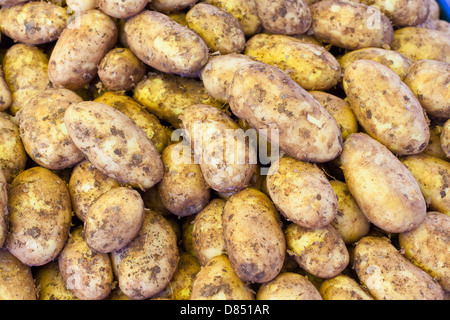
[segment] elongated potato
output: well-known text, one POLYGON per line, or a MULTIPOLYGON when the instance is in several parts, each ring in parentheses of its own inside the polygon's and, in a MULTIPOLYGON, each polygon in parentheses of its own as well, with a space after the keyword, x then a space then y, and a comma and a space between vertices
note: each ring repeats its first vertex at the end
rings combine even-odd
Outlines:
POLYGON ((98 0, 97 3, 98 8, 109 16, 121 19, 129 18, 137 14, 143 10, 151 0, 98 0))
POLYGON ((360 281, 367 288, 375 300, 442 300, 444 296, 443 290, 438 283, 435 282, 431 276, 407 260, 390 242, 386 237, 365 237, 356 244, 354 251, 354 260, 353 265, 360 281))
POLYGON ((66 288, 66 284, 59 269, 58 261, 54 260, 38 268, 35 274, 35 278, 37 290, 38 298, 40 300, 79 300, 70 290, 66 288))
POLYGON ((395 233, 405 232, 414 229, 424 220, 426 213, 426 203, 418 184, 411 172, 384 146, 364 133, 356 133, 349 136, 344 145, 344 149, 340 157, 342 169, 350 192, 369 221, 384 231, 395 233))
POLYGON ((259 131, 260 135, 270 142, 278 131, 278 142, 280 149, 289 155, 299 160, 315 162, 327 162, 337 157, 342 149, 342 137, 339 127, 333 117, 325 110, 323 106, 286 74, 276 67, 261 63, 244 65, 237 70, 228 89, 228 102, 233 113, 238 117, 248 122, 251 127, 259 131), (262 129, 267 129, 267 133, 260 131, 262 129))
POLYGON ((373 300, 369 293, 364 290, 356 281, 348 276, 344 275, 339 275, 335 277, 324 281, 323 281, 320 287, 320 293, 324 300, 373 300))
POLYGON ((361 2, 369 5, 373 5, 380 9, 381 12, 387 16, 394 26, 398 27, 413 26, 418 25, 424 22, 428 16, 430 10, 428 4, 428 0, 412 0, 414 1, 406 0, 362 0, 361 2))
POLYGON ((8 221, 9 217, 8 208, 8 202, 7 183, 6 179, 2 171, 0 169, 0 248, 3 247, 7 234, 8 230, 8 221))
POLYGON ((299 274, 290 272, 285 272, 280 274, 274 279, 266 283, 262 284, 258 290, 256 297, 257 300, 323 300, 319 292, 307 278, 299 274))
POLYGON ((379 141, 395 154, 400 155, 407 155, 420 153, 425 149, 430 138, 428 122, 420 102, 408 86, 402 82, 399 76, 389 68, 377 62, 368 60, 357 60, 344 70, 343 86, 347 95, 347 99, 359 123, 371 137, 379 141))
POLYGON ((67 130, 74 144, 84 153, 86 157, 98 170, 122 183, 145 190, 150 188, 162 179, 163 171, 163 165, 159 154, 156 148, 143 130, 138 127, 132 120, 116 109, 97 102, 86 101, 71 106, 66 110, 64 119, 67 130))
POLYGON ((97 74, 98 69, 98 65, 107 52, 111 49, 116 42, 118 37, 118 28, 112 18, 98 10, 90 10, 77 16, 68 25, 61 34, 54 47, 49 60, 48 71, 49 78, 55 87, 64 87, 68 89, 76 90, 80 89, 92 81, 97 74))

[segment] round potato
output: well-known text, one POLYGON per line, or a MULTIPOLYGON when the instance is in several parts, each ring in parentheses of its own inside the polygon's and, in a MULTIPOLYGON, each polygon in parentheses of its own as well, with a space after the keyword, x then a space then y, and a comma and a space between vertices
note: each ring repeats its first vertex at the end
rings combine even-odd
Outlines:
POLYGON ((66 284, 59 269, 58 261, 56 260, 48 263, 38 268, 35 274, 35 278, 37 290, 38 298, 40 300, 79 300, 70 290, 66 288, 66 284))
POLYGON ((320 287, 320 293, 324 300, 373 300, 369 293, 360 286, 354 279, 342 274, 333 278, 324 280, 320 287))
POLYGON ((190 7, 194 5, 199 0, 153 0, 148 2, 150 2, 150 8, 151 8, 157 11, 166 13, 183 11, 185 9, 190 7))
POLYGON ((0 169, 0 248, 3 247, 7 234, 8 230, 8 221, 9 217, 8 210, 8 202, 7 183, 6 179, 2 171, 0 169))
POLYGON ((396 0, 392 1, 388 0, 362 0, 361 2, 367 5, 371 5, 375 6, 380 9, 381 12, 386 15, 395 27, 399 27, 412 26, 418 25, 424 22, 427 18, 430 12, 428 4, 428 0, 396 0))
POLYGON ((137 14, 143 10, 151 0, 97 0, 96 3, 99 9, 108 15, 117 18, 122 19, 129 18, 137 14))

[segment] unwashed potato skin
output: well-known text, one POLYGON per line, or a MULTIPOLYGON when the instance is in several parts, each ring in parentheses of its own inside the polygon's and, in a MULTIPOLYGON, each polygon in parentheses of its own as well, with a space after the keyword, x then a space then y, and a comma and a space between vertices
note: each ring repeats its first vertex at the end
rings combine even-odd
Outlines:
POLYGON ((225 255, 220 255, 210 259, 206 265, 197 273, 192 289, 190 300, 255 300, 255 295, 254 294, 239 277, 234 270, 227 256, 225 255))
POLYGON ((311 229, 302 227, 294 223, 290 223, 284 231, 285 232, 288 254, 292 255, 302 269, 311 274, 320 278, 326 279, 334 277, 344 270, 349 265, 349 253, 342 238, 338 232, 330 225, 321 228, 311 229))
POLYGON ((341 78, 341 68, 336 58, 323 47, 301 41, 289 36, 281 35, 269 35, 261 33, 253 37, 247 41, 245 49, 245 54, 265 63, 276 66, 285 72, 305 90, 327 90, 332 88, 337 85, 341 78))
POLYGON ((203 176, 201 168, 199 164, 194 163, 194 157, 188 144, 177 143, 179 144, 173 144, 165 148, 162 155, 162 160, 164 164, 164 174, 162 179, 158 184, 158 191, 162 202, 165 207, 174 214, 178 216, 183 216, 195 214, 202 210, 208 204, 211 194, 209 186, 203 176))
POLYGON ((368 236, 360 240, 356 245, 353 252, 354 258, 353 263, 355 271, 360 281, 369 291, 375 300, 443 300, 444 296, 443 290, 438 283, 434 281, 432 277, 409 261, 394 247, 386 237, 372 237, 368 236))
POLYGON ((71 291, 66 288, 66 285, 64 280, 59 269, 58 261, 56 260, 48 263, 38 268, 34 277, 35 279, 36 285, 38 292, 38 300, 79 300, 71 291))
POLYGON ((440 141, 441 147, 447 158, 450 158, 450 119, 444 123, 442 127, 442 131, 440 137, 440 141))
POLYGON ((444 121, 450 118, 450 107, 449 103, 450 99, 450 87, 447 85, 450 80, 450 66, 446 63, 434 60, 428 60, 424 59, 415 62, 409 70, 407 75, 404 80, 405 84, 412 90, 419 100, 426 112, 431 118, 444 121))
POLYGON ((58 258, 58 266, 67 288, 80 300, 101 300, 107 298, 112 291, 114 278, 110 259, 108 254, 95 252, 91 250, 84 239, 83 226, 78 226, 71 234, 64 248, 58 258))
POLYGON ((84 153, 86 157, 98 170, 122 183, 145 190, 150 188, 160 181, 163 175, 163 166, 160 155, 155 147, 144 131, 135 124, 132 120, 116 109, 100 103, 91 101, 85 101, 71 106, 65 111, 64 121, 70 136, 75 145, 84 153))
POLYGON ((24 264, 14 256, 5 248, 0 248, 0 300, 37 300, 37 295, 35 285, 31 269, 29 266, 24 264))
POLYGON ((388 18, 384 15, 375 7, 366 5, 361 3, 337 1, 330 1, 320 1, 310 6, 311 16, 312 16, 311 29, 317 39, 322 41, 344 49, 353 50, 369 47, 388 48, 392 41, 393 37, 393 28, 391 23, 388 18))
POLYGON ((270 199, 264 193, 252 188, 246 188, 230 197, 223 209, 223 235, 229 258, 232 266, 239 278, 245 281, 260 283, 264 283, 273 280, 279 273, 283 265, 286 249, 284 234, 280 226, 280 219, 279 214, 270 199))
POLYGON ((118 27, 112 18, 98 10, 90 10, 77 16, 68 25, 61 34, 54 47, 49 60, 48 71, 49 78, 55 87, 63 87, 67 89, 77 90, 82 88, 87 84, 91 82, 97 74, 98 66, 102 59, 110 50, 116 42, 118 37, 118 27))
POLYGON ((177 269, 179 258, 176 235, 169 223, 158 213, 146 209, 143 224, 137 236, 125 247, 120 250, 111 253, 112 260, 115 265, 118 272, 117 277, 119 287, 125 295, 134 300, 141 300, 151 298, 165 288, 169 283, 177 269))
POLYGON ((78 14, 84 13, 85 12, 89 10, 95 9, 97 5, 95 0, 67 0, 65 1, 68 7, 69 8, 74 12, 78 14))
POLYGON ((255 130, 267 129, 267 135, 260 131, 260 135, 272 143, 272 129, 279 132, 278 139, 280 149, 289 155, 299 160, 315 162, 327 162, 337 157, 342 149, 342 136, 338 125, 332 116, 325 110, 323 106, 286 74, 276 67, 261 63, 242 66, 236 71, 231 84, 228 89, 228 102, 233 113, 239 118, 246 121, 255 130))
POLYGON ((197 0, 153 0, 148 2, 150 2, 150 8, 157 11, 167 13, 183 11, 185 9, 190 7, 194 5, 199 1, 197 0))
POLYGON ((115 18, 123 19, 131 17, 139 13, 146 7, 150 0, 98 0, 97 5, 99 9, 108 15, 115 18))
POLYGON ((323 297, 323 300, 373 300, 369 293, 364 290, 354 279, 348 276, 342 274, 333 278, 324 280, 319 288, 321 296, 323 297))
POLYGON ((4 111, 8 109, 11 106, 12 102, 12 97, 11 92, 7 84, 4 79, 2 70, 0 70, 0 111, 4 111))
POLYGON ((125 23, 124 30, 129 47, 139 59, 153 68, 166 73, 187 76, 196 76, 197 72, 205 65, 208 59, 209 50, 207 46, 200 36, 192 30, 184 27, 162 13, 145 10, 131 18, 125 23))
POLYGON ((40 167, 34 167, 22 172, 12 181, 8 193, 9 231, 5 244, 6 248, 22 262, 31 266, 38 266, 43 265, 56 258, 61 251, 69 235, 72 213, 69 192, 64 182, 58 176, 47 169, 40 167))
POLYGON ((64 125, 64 116, 65 112, 69 106, 83 101, 82 98, 72 91, 65 89, 47 89, 38 93, 25 104, 22 109, 18 112, 17 116, 20 134, 24 147, 30 157, 39 165, 52 170, 59 170, 72 167, 84 159, 84 155, 75 145, 71 140, 64 125))
POLYGON ((2 33, 14 40, 29 45, 38 45, 54 41, 58 39, 62 32, 66 27, 69 16, 68 12, 62 7, 51 3, 36 1, 31 1, 24 4, 11 7, 3 7, 0 11, 1 23, 0 27, 2 33))
POLYGON ((383 13, 387 16, 394 26, 398 27, 413 26, 418 25, 422 23, 428 18, 429 12, 428 0, 393 0, 395 1, 387 0, 362 0, 361 2, 367 5, 372 5, 377 7, 383 13))
POLYGON ((1 6, 13 6, 18 5, 22 3, 29 1, 27 0, 1 0, 0 3, 1 6))
POLYGON ((262 284, 258 290, 256 297, 256 300, 323 300, 319 292, 307 278, 299 274, 290 272, 285 272, 280 274, 274 279, 266 283, 262 284))
POLYGON ((450 291, 450 267, 447 262, 450 252, 449 248, 450 238, 450 217, 439 212, 428 212, 424 222, 417 228, 411 231, 399 234, 399 244, 404 250, 404 255, 417 266, 432 276, 441 286, 445 291, 450 291))
POLYGON ((0 248, 3 247, 7 234, 8 230, 8 206, 7 208, 8 203, 7 182, 5 177, 2 171, 0 169, 0 248))
POLYGON ((431 123, 430 126, 430 140, 426 148, 423 152, 423 153, 428 155, 434 157, 445 160, 447 159, 447 157, 441 146, 441 136, 443 127, 439 124, 435 124, 431 123))
POLYGON ((366 134, 362 133, 356 133, 349 136, 344 145, 344 149, 340 157, 342 169, 351 194, 368 220, 384 231, 395 233, 404 232, 414 229, 424 220, 426 213, 426 203, 418 184, 411 172, 384 146, 366 134))
POLYGON ((238 21, 229 13, 216 7, 216 6, 205 3, 198 3, 187 12, 186 17, 187 24, 189 28, 196 31, 204 41, 209 48, 211 52, 218 52, 222 54, 239 53, 243 51, 245 46, 246 40, 244 32, 238 21))
POLYGON ((399 155, 407 155, 421 153, 428 144, 430 137, 428 120, 419 101, 415 95, 396 73, 389 68, 377 62, 368 60, 357 60, 344 70, 343 85, 349 103, 359 123, 371 137, 382 143, 393 153, 399 155))
POLYGON ((450 24, 448 21, 444 20, 434 20, 433 22, 435 29, 436 30, 444 32, 448 36, 450 36, 450 24))
POLYGON ((305 33, 309 29, 311 22, 311 14, 307 3, 303 0, 258 0, 255 1, 258 15, 261 21, 262 26, 271 33, 280 34, 292 35, 305 33))

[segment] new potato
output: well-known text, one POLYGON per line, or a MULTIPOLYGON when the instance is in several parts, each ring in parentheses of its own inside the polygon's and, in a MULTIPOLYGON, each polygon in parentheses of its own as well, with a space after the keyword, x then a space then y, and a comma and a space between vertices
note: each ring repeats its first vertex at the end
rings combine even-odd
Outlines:
POLYGON ((320 293, 324 300, 373 300, 369 293, 359 285, 357 281, 350 277, 342 274, 333 278, 323 281, 319 289, 320 293))

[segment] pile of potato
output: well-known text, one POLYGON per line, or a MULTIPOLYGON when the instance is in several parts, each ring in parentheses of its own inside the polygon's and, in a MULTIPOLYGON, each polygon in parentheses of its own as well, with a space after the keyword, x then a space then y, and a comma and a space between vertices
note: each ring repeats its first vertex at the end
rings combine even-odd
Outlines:
POLYGON ((0 299, 82 300, 215 299, 270 300, 354 300, 449 299, 450 282, 450 23, 439 19, 440 9, 436 0, 52 0, 46 1, 0 0, 1 60, 0 101, 0 299), (263 152, 247 141, 224 133, 258 129, 258 141, 270 151, 279 150, 281 155, 269 163, 251 161, 263 152), (243 162, 233 161, 229 154, 242 155, 243 162))

